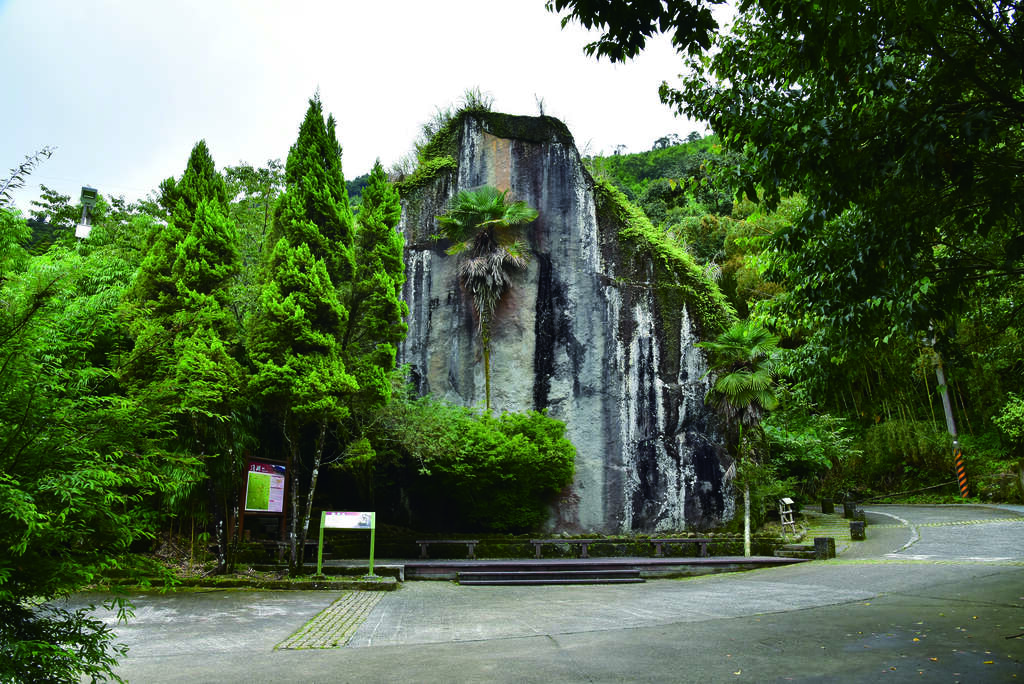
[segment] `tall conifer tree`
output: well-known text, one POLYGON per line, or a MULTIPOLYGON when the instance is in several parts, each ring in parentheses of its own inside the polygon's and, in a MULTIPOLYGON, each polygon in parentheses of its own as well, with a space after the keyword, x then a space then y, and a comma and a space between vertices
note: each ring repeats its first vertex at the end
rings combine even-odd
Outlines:
POLYGON ((311 99, 295 144, 291 147, 286 164, 286 187, 277 204, 266 258, 258 308, 251 320, 248 349, 255 368, 252 386, 279 420, 288 455, 290 477, 290 569, 295 573, 301 564, 317 480, 327 444, 328 430, 348 416, 348 396, 359 388, 356 379, 346 371, 341 342, 349 316, 340 292, 350 281, 354 270, 352 218, 341 168, 341 150, 336 138, 333 116, 325 121, 318 95, 311 99))
POLYGON ((363 196, 358 225, 353 218, 341 168, 341 148, 337 141, 333 116, 325 119, 317 95, 310 102, 295 145, 290 150, 285 171, 286 187, 278 202, 266 256, 259 306, 249 328, 249 353, 257 370, 252 383, 270 411, 278 416, 289 457, 291 480, 291 571, 300 569, 320 467, 327 461, 353 454, 373 457, 361 426, 389 400, 397 344, 407 332, 403 319, 408 310, 400 297, 404 276, 402 237, 395 231, 401 212, 398 196, 378 162, 363 196))
POLYGON ((360 393, 352 412, 359 419, 385 405, 390 398, 391 388, 390 372, 394 369, 397 345, 404 339, 408 329, 404 321, 409 309, 400 296, 405 279, 403 256, 404 241, 396 229, 401 216, 401 207, 398 193, 389 181, 378 159, 363 190, 358 217, 355 250, 356 269, 351 287, 347 288, 349 315, 343 342, 346 359, 360 386, 360 393))
POLYGON ((235 226, 226 215, 226 187, 203 140, 194 146, 181 181, 166 180, 162 185, 162 201, 171 216, 167 226, 156 226, 125 309, 135 343, 122 375, 134 392, 147 397, 175 417, 181 447, 202 458, 207 472, 207 489, 218 547, 218 569, 225 571, 230 564, 227 535, 228 508, 234 505, 236 488, 241 475, 240 455, 234 447, 236 427, 231 419, 240 387, 244 386, 243 370, 236 358, 239 347, 238 331, 229 309, 229 287, 240 268, 235 226))

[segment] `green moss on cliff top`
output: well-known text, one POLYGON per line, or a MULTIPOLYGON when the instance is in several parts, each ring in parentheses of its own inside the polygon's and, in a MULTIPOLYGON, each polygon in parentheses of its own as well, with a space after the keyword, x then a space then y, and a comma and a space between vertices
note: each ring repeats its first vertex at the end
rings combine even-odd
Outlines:
POLYGON ((405 198, 410 196, 413 191, 430 183, 441 174, 447 172, 453 172, 457 170, 457 163, 454 157, 446 155, 427 160, 419 164, 413 173, 394 184, 401 197, 405 198))
POLYGON ((537 143, 547 143, 553 141, 568 145, 574 145, 574 140, 567 126, 561 121, 553 117, 545 116, 537 117, 505 114, 492 112, 473 113, 474 117, 479 119, 487 132, 501 138, 537 143))
POLYGON ((548 116, 538 117, 514 115, 482 110, 466 109, 458 112, 444 124, 420 150, 420 158, 421 164, 442 157, 456 158, 458 154, 458 138, 465 119, 469 117, 479 120, 484 130, 493 135, 502 138, 537 143, 546 143, 553 140, 570 145, 574 144, 572 136, 565 124, 559 120, 548 116))
POLYGON ((443 172, 458 170, 457 161, 459 150, 459 135, 466 118, 471 117, 479 121, 486 132, 500 138, 537 143, 556 141, 568 145, 575 145, 572 136, 565 124, 559 120, 549 116, 537 117, 506 114, 480 109, 462 109, 446 121, 419 151, 419 164, 414 172, 396 184, 401 196, 408 197, 413 191, 430 183, 443 172))
MULTIPOLYGON (((706 335, 714 334, 726 328, 735 318, 735 311, 716 284, 706 277, 691 255, 663 230, 653 226, 647 217, 606 179, 595 179, 595 200, 599 221, 609 220, 618 226, 618 239, 622 254, 619 275, 625 283, 653 287, 659 303, 666 330, 678 329, 682 306, 686 304, 706 335), (649 262, 653 268, 652 282, 647 282, 646 266, 649 262)), ((678 340, 669 335, 665 343, 678 345, 678 340)))

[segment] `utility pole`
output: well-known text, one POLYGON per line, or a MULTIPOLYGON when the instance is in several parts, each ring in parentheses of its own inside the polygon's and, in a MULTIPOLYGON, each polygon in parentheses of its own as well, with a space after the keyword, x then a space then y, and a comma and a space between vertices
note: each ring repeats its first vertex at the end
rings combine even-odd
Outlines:
POLYGON ((958 439, 958 435, 952 409, 952 403, 950 397, 950 390, 947 383, 940 353, 934 347, 934 337, 932 343, 938 387, 944 410, 948 431, 952 439, 953 456, 957 482, 962 498, 966 498, 968 494, 968 485, 962 457, 962 453, 958 439))

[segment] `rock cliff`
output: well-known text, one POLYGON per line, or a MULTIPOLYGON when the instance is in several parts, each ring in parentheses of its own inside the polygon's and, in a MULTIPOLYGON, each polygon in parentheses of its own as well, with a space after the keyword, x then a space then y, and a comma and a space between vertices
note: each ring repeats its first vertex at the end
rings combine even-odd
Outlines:
POLYGON ((426 162, 399 186, 403 196, 402 232, 406 240, 407 279, 404 295, 410 307, 409 333, 399 353, 401 363, 409 364, 419 391, 465 405, 484 404, 483 364, 471 297, 460 289, 455 262, 431 236, 437 232, 436 218, 458 190, 490 184, 538 209, 540 218, 523 229, 532 258, 496 311, 491 338, 492 408, 497 411, 545 410, 567 424, 567 434, 577 448, 575 483, 553 510, 549 526, 556 531, 619 533, 710 528, 733 516, 731 489, 723 483, 724 459, 711 414, 702 401, 707 390, 705 358, 694 342, 721 329, 732 313, 716 286, 704 278, 687 254, 656 229, 610 185, 593 179, 585 169, 566 126, 552 117, 518 117, 486 112, 464 112, 443 129, 425 151, 426 162))

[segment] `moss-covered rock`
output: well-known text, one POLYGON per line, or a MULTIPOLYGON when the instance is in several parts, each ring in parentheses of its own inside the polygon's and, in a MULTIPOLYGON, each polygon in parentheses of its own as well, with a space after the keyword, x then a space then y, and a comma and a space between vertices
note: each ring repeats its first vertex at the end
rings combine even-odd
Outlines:
MULTIPOLYGON (((735 311, 716 284, 707 277, 690 254, 662 229, 654 226, 638 207, 629 201, 624 194, 605 179, 599 178, 595 180, 595 199, 599 223, 605 226, 616 226, 620 251, 617 275, 626 284, 652 288, 658 298, 662 315, 670 318, 664 321, 666 329, 679 329, 682 304, 686 304, 695 316, 705 336, 712 336, 725 329, 735 318, 735 311)), ((669 350, 673 355, 680 353, 677 348, 669 350)))
POLYGON ((455 172, 457 168, 457 162, 452 156, 444 155, 427 160, 419 164, 414 172, 396 183, 396 188, 403 199, 411 198, 415 191, 432 183, 442 174, 455 172))

